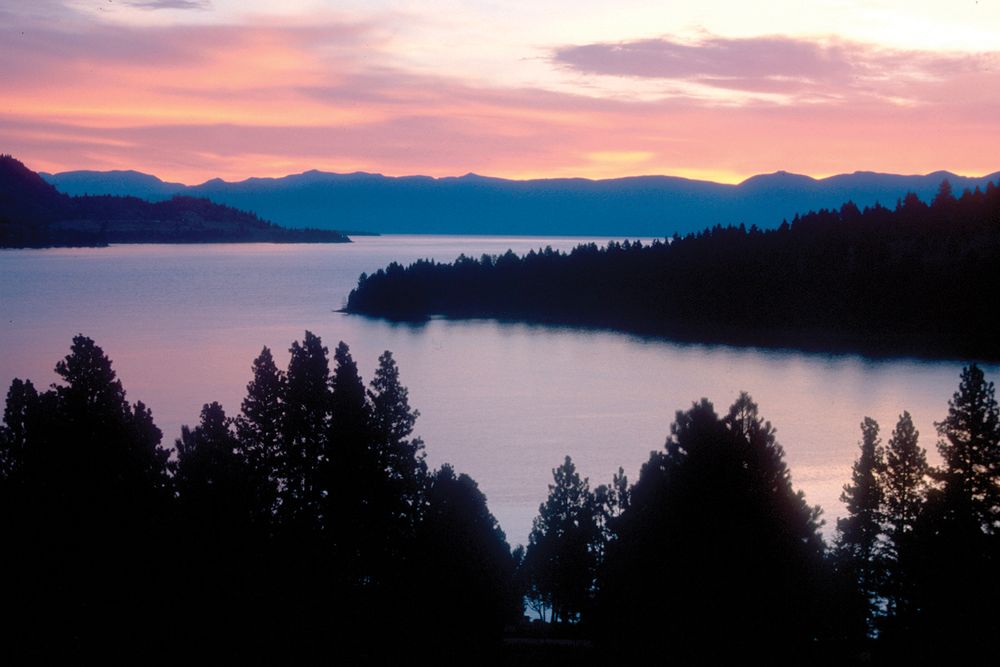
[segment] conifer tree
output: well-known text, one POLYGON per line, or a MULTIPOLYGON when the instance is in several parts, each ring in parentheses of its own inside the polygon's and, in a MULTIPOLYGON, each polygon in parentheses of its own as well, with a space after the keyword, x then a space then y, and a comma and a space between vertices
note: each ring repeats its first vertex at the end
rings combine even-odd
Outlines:
POLYGON ((33 434, 35 423, 38 418, 38 393, 31 381, 25 381, 15 378, 12 382, 7 394, 2 424, 0 424, 0 485, 13 478, 20 472, 23 465, 28 443, 33 434))
POLYGON ((918 443, 919 435, 908 412, 904 411, 900 417, 886 447, 886 464, 883 489, 884 497, 882 514, 887 548, 885 595, 887 601, 888 627, 896 632, 904 632, 911 628, 917 611, 915 601, 918 583, 914 574, 914 561, 919 556, 914 533, 927 499, 929 469, 925 451, 918 443))
POLYGON ((283 476, 285 448, 283 439, 287 384, 286 376, 277 368, 270 350, 265 346, 252 365, 253 379, 247 384, 247 392, 242 404, 242 411, 235 421, 235 427, 238 438, 238 450, 253 480, 256 496, 255 513, 257 522, 268 523, 278 510, 279 489, 286 486, 283 476))
POLYGON ((789 643, 803 646, 815 640, 823 622, 818 583, 824 574, 823 543, 819 532, 818 509, 808 507, 801 492, 795 492, 772 426, 759 416, 756 404, 744 393, 722 419, 705 398, 686 412, 678 412, 663 452, 652 452, 630 493, 628 509, 616 523, 616 539, 610 544, 598 591, 596 622, 621 651, 636 651, 639 656, 666 645, 679 662, 726 663, 734 657, 772 650, 773 627, 781 627, 789 643), (719 628, 725 628, 726 642, 719 643, 719 628))
POLYGON ((419 411, 410 408, 407 388, 401 384, 398 367, 390 351, 385 351, 379 358, 379 363, 367 393, 371 411, 371 438, 380 469, 384 471, 384 502, 391 535, 398 537, 412 533, 422 511, 422 499, 427 473, 422 440, 418 437, 411 437, 419 411))
POLYGON ((281 513, 284 521, 306 529, 318 530, 322 525, 321 513, 324 491, 320 470, 326 461, 329 439, 332 405, 328 351, 317 336, 306 330, 302 344, 293 341, 286 380, 282 441, 284 446, 283 467, 284 487, 281 500, 281 513))
POLYGON ((233 429, 233 420, 229 419, 218 402, 203 405, 199 425, 193 429, 183 425, 181 436, 176 442, 177 459, 173 464, 175 489, 185 511, 185 520, 189 523, 196 521, 211 529, 213 538, 217 538, 217 531, 230 531, 238 524, 245 524, 250 518, 250 477, 248 468, 238 453, 239 444, 233 429))
POLYGON ((418 539, 419 576, 416 583, 424 613, 406 620, 417 625, 420 640, 431 647, 434 654, 462 662, 489 663, 497 657, 490 654, 504 627, 520 614, 521 604, 513 578, 515 563, 504 533, 488 508, 487 499, 473 479, 465 474, 457 475, 451 465, 445 464, 429 476, 427 491, 427 510, 419 528, 418 539))
POLYGON ((861 424, 862 437, 859 456, 853 467, 851 483, 844 486, 841 501, 845 503, 848 514, 837 521, 837 564, 856 588, 868 631, 872 631, 882 579, 881 513, 883 498, 881 482, 885 466, 884 453, 879 436, 879 424, 873 419, 866 416, 861 424))
POLYGON ((987 534, 997 533, 1000 528, 1000 411, 996 402, 993 383, 986 381, 983 371, 975 363, 963 369, 959 388, 949 403, 948 415, 943 421, 936 424, 939 435, 938 449, 944 461, 944 468, 938 475, 944 486, 944 502, 952 519, 968 518, 987 534))
POLYGON ((580 477, 570 457, 566 456, 563 464, 553 470, 553 480, 546 501, 540 505, 538 516, 534 519, 525 560, 534 581, 534 586, 550 604, 553 622, 570 622, 576 620, 588 605, 593 588, 600 532, 597 523, 596 504, 587 479, 580 477))
POLYGON ((378 557, 386 535, 386 529, 378 505, 380 488, 384 483, 384 471, 380 470, 372 444, 370 424, 370 410, 363 382, 347 345, 341 340, 334 353, 335 366, 331 381, 331 420, 328 452, 322 467, 322 473, 328 492, 325 512, 326 526, 335 540, 348 577, 357 582, 372 582, 382 563, 378 557))
POLYGON ((889 537, 894 548, 898 548, 900 541, 914 529, 928 490, 928 475, 929 469, 926 459, 926 451, 918 445, 919 432, 915 429, 910 414, 904 411, 900 417, 887 445, 884 490, 884 505, 883 516, 889 537))

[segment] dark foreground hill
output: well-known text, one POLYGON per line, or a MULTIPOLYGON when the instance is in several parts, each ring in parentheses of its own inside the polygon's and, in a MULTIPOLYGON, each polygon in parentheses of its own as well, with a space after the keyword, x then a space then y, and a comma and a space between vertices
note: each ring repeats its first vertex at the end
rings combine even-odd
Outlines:
POLYGON ((283 228, 260 218, 255 214, 190 196, 175 196, 165 201, 151 202, 137 198, 109 195, 74 197, 58 192, 55 188, 11 156, 3 155, 0 159, 0 247, 98 246, 112 243, 292 242, 349 242, 348 238, 340 232, 329 230, 283 228))
POLYGON ((861 210, 853 204, 808 214, 770 231, 742 227, 721 227, 648 245, 630 242, 580 246, 567 254, 552 251, 476 259, 461 257, 451 265, 422 260, 406 268, 396 264, 361 279, 346 303, 348 312, 402 319, 420 319, 436 314, 455 317, 485 317, 610 328, 693 341, 925 356, 1000 359, 995 321, 1000 305, 1000 189, 993 185, 954 196, 946 180, 929 206, 911 193, 893 210, 878 206, 861 210))
POLYGON ((799 212, 836 207, 849 200, 863 208, 878 203, 891 207, 909 191, 928 201, 944 177, 958 190, 984 186, 999 175, 970 178, 943 172, 913 176, 859 172, 818 179, 784 172, 755 176, 737 185, 662 176, 645 176, 604 180, 572 179, 511 180, 468 174, 462 177, 432 178, 425 176, 390 177, 367 173, 341 174, 314 171, 278 178, 251 178, 237 183, 215 179, 193 186, 164 182, 155 177, 132 171, 80 171, 41 175, 67 195, 117 194, 160 200, 176 195, 196 196, 249 211, 288 227, 309 226, 381 233, 404 233, 661 237, 699 231, 718 224, 755 225, 763 229, 773 228, 799 212))

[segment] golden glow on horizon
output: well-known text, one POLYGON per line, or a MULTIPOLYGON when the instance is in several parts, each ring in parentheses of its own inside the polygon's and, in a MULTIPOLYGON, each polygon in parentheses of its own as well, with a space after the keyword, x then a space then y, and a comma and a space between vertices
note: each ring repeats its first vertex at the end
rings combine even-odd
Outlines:
POLYGON ((994 118, 1000 97, 1000 4, 960 12, 929 2, 822 0, 807 15, 794 0, 779 0, 755 6, 706 0, 696 6, 641 3, 624 7, 591 0, 485 4, 444 0, 431 10, 423 3, 347 0, 333 14, 323 1, 283 4, 279 16, 264 0, 214 0, 207 10, 151 10, 117 7, 98 13, 88 3, 51 1, 36 6, 0 10, 21 38, 0 43, 0 127, 6 150, 39 170, 138 168, 167 180, 195 183, 215 177, 279 176, 313 169, 449 176, 471 172, 509 178, 569 177, 606 178, 657 173, 732 183, 780 169, 818 177, 857 170, 923 174, 940 168, 974 176, 996 171, 1000 142, 994 118), (557 61, 559 48, 586 47, 557 61))

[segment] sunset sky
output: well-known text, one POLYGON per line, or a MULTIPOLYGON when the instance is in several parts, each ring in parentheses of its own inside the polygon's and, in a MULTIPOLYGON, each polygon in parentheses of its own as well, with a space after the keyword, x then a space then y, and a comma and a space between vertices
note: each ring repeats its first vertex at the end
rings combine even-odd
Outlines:
POLYGON ((569 176, 598 178, 643 174, 668 174, 730 182, 780 169, 818 176, 862 170, 920 174, 943 168, 970 176, 1000 170, 1000 0, 909 1, 833 0, 751 2, 602 0, 467 1, 61 0, 0 0, 0 151, 13 154, 35 170, 136 169, 181 182, 283 175, 311 169, 447 176, 470 172, 514 178, 569 176))

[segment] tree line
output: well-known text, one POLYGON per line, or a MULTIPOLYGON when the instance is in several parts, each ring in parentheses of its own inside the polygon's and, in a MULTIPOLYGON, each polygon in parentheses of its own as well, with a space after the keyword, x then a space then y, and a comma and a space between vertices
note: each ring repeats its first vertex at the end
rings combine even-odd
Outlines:
POLYGON ((287 369, 281 371, 266 346, 255 360, 239 414, 231 418, 218 403, 205 404, 195 427, 185 427, 170 450, 143 402, 130 403, 103 349, 81 334, 55 370, 62 381, 41 392, 27 379, 11 382, 0 430, 0 516, 4 652, 28 652, 38 657, 93 654, 156 661, 199 654, 256 662, 337 660, 366 663, 398 662, 420 654, 439 662, 508 662, 555 659, 581 663, 646 658, 703 664, 757 655, 779 662, 893 661, 902 656, 962 657, 987 644, 997 629, 998 545, 1000 526, 1000 421, 993 385, 976 365, 967 366, 938 431, 942 466, 929 466, 910 417, 904 412, 885 445, 873 419, 862 421, 859 455, 843 497, 847 509, 829 546, 821 533, 820 511, 795 490, 773 428, 746 393, 721 415, 706 398, 677 413, 663 450, 652 452, 632 485, 621 470, 593 489, 568 456, 557 468, 526 545, 512 550, 475 481, 447 465, 430 471, 414 428, 417 417, 390 351, 384 353, 366 387, 344 342, 331 355, 318 336, 308 333, 290 346, 287 369), (524 605, 540 620, 528 623, 524 605))
POLYGON ((436 313, 453 317, 485 317, 611 328, 683 340, 940 357, 997 359, 990 314, 1000 307, 1000 191, 995 184, 956 196, 945 180, 930 205, 910 193, 891 209, 878 205, 860 210, 850 201, 837 210, 823 210, 799 216, 773 230, 721 226, 652 243, 611 242, 604 248, 585 243, 567 254, 547 248, 521 257, 510 251, 502 256, 460 257, 449 265, 423 259, 406 267, 393 263, 371 275, 362 275, 347 301, 345 311, 395 319, 422 319, 436 313))

